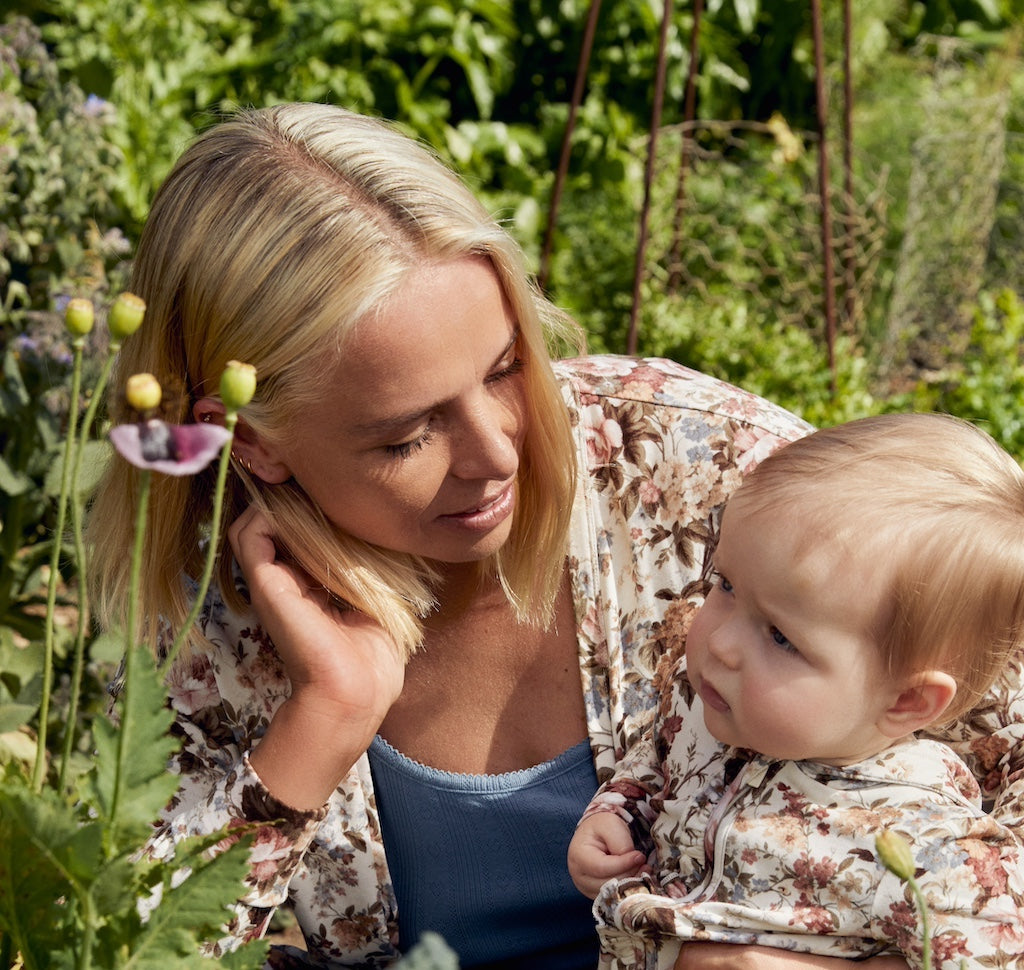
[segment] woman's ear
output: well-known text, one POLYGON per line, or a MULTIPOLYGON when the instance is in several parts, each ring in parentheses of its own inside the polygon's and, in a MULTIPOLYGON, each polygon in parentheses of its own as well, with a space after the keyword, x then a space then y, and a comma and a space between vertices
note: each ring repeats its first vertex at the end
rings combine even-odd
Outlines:
MULTIPOLYGON (((279 484, 289 480, 292 476, 290 468, 265 447, 243 418, 239 417, 235 426, 232 444, 232 458, 251 476, 270 484, 279 484)), ((205 397, 198 400, 193 406, 193 418, 198 423, 212 423, 224 425, 226 411, 223 402, 214 397, 205 397)))
POLYGON ((957 689, 955 678, 943 671, 929 670, 915 675, 910 683, 901 690, 893 703, 883 714, 878 728, 888 737, 897 738, 905 736, 936 722, 954 699, 957 689))

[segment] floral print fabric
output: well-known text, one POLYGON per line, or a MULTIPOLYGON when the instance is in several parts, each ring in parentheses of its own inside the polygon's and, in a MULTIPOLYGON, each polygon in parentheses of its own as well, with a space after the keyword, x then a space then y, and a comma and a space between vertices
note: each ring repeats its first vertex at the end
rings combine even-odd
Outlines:
MULTIPOLYGON (((1015 832, 984 812, 978 780, 948 745, 924 738, 901 743, 864 762, 843 767, 769 759, 718 743, 704 727, 701 703, 687 680, 682 646, 691 611, 684 606, 670 611, 662 632, 676 631, 656 678, 663 695, 652 728, 627 755, 612 780, 604 785, 585 814, 610 810, 632 825, 638 845, 650 853, 654 873, 607 882, 595 902, 604 969, 671 967, 682 940, 759 944, 850 960, 887 952, 901 954, 912 968, 922 967, 920 929, 912 893, 878 862, 873 840, 884 829, 894 830, 911 842, 919 883, 931 911, 932 966, 949 968, 1024 967, 1024 850, 1015 832)), ((1020 670, 1006 674, 1004 688, 1016 679, 1020 670)))
MULTIPOLYGON (((665 610, 673 600, 698 602, 706 588, 707 563, 722 504, 748 468, 783 443, 809 431, 808 425, 757 397, 668 361, 594 356, 556 364, 578 448, 581 471, 568 557, 577 621, 581 680, 593 753, 600 780, 610 778, 617 762, 641 735, 658 699, 651 681, 661 652, 670 644, 660 633, 665 610)), ((169 855, 177 838, 243 823, 264 823, 256 836, 248 892, 222 946, 263 933, 274 907, 291 898, 309 953, 275 952, 275 966, 385 967, 398 957, 398 919, 366 756, 360 759, 320 812, 294 812, 270 796, 246 758, 290 689, 280 661, 254 615, 233 615, 212 590, 201 620, 211 648, 179 665, 168 687, 184 746, 175 766, 183 781, 153 840, 153 852, 169 855)), ((983 725, 960 725, 965 745, 993 737, 996 723, 1008 724, 1010 711, 1024 705, 1012 692, 994 700, 983 725)), ((1006 787, 999 766, 1015 755, 1017 740, 1005 732, 979 755, 978 769, 989 774, 992 792, 1006 787)))

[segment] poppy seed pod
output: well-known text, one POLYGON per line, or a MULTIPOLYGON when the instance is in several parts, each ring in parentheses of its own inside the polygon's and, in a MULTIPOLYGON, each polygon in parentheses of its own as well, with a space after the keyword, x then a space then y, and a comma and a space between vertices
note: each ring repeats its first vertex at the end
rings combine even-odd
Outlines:
POLYGON ((77 337, 82 337, 91 332, 94 324, 94 308, 92 302, 83 298, 74 298, 69 301, 65 310, 65 323, 70 333, 77 337))
POLYGON ((125 393, 128 404, 137 412, 144 414, 157 408, 160 404, 162 397, 162 390, 159 383, 153 375, 146 373, 132 375, 127 381, 125 393))
POLYGON ((145 314, 146 304, 142 299, 134 294, 126 292, 119 295, 110 309, 108 317, 108 326, 111 338, 116 341, 120 341, 134 333, 142 323, 145 314))
POLYGON ((222 374, 220 382, 220 396, 226 408, 230 411, 236 411, 243 407, 251 401, 256 389, 256 369, 251 365, 232 360, 228 362, 222 374))
POLYGON ((891 872, 902 880, 907 881, 915 877, 915 866, 910 846, 906 839, 891 830, 886 830, 876 837, 876 850, 883 865, 891 872))

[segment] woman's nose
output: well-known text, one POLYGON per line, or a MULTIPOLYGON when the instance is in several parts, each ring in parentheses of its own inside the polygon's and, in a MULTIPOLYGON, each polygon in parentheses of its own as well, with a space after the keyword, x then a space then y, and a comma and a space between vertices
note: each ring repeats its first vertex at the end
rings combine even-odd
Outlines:
POLYGON ((484 401, 467 414, 464 423, 453 435, 451 473, 458 478, 507 480, 514 477, 518 469, 522 417, 517 411, 498 401, 484 401))

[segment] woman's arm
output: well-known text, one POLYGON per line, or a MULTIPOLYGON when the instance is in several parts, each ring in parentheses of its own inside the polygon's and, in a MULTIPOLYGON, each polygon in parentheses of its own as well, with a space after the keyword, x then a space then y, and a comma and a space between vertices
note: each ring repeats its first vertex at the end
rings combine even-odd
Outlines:
MULTIPOLYGON (((340 611, 316 595, 297 572, 276 561, 276 551, 263 518, 250 510, 231 526, 232 546, 247 578, 257 619, 226 614, 213 602, 205 632, 215 646, 210 654, 198 653, 177 663, 168 678, 169 699, 176 713, 175 731, 184 741, 173 766, 181 782, 147 848, 154 858, 172 858, 179 840, 228 828, 254 827, 248 891, 236 907, 229 938, 217 944, 217 952, 262 932, 274 908, 287 898, 289 885, 315 835, 330 842, 335 836, 323 831, 330 794, 348 777, 370 741, 382 717, 401 688, 404 669, 393 646, 377 626, 358 613, 340 611)), ((338 841, 352 851, 348 870, 374 875, 373 851, 353 850, 341 832, 338 841)), ((346 808, 358 816, 361 781, 355 779, 346 808)))
POLYGON ((305 576, 279 559, 266 519, 251 507, 230 526, 229 535, 234 553, 247 579, 252 604, 285 667, 292 693, 276 711, 264 736, 249 758, 254 769, 269 792, 286 804, 298 810, 320 808, 369 745, 388 710, 401 692, 405 670, 396 647, 380 626, 361 613, 339 608, 322 589, 313 587, 305 576))

